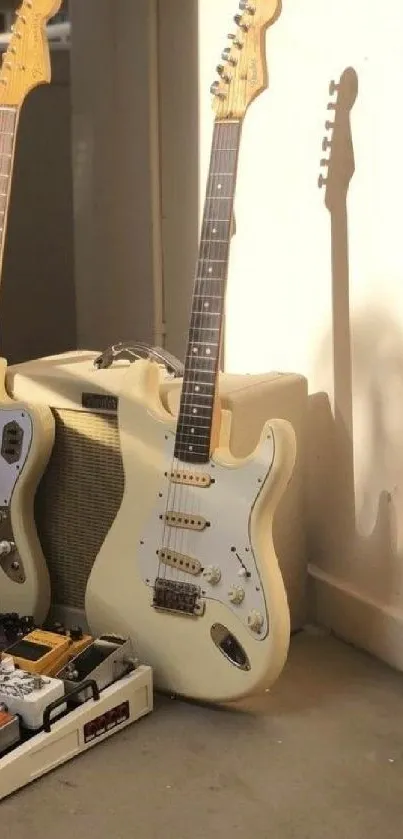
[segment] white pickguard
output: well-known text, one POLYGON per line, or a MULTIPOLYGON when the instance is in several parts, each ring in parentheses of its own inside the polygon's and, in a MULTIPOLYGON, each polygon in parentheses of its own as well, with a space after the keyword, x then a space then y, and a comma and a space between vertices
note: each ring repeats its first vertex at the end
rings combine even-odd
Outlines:
POLYGON ((170 473, 174 461, 176 469, 207 474, 214 478, 214 483, 205 488, 173 484, 162 473, 159 492, 155 500, 155 508, 146 524, 137 548, 141 575, 145 583, 152 587, 157 576, 178 581, 184 581, 201 586, 203 599, 221 602, 232 611, 254 638, 263 639, 269 630, 269 619, 261 580, 257 569, 250 539, 249 529, 251 510, 272 465, 274 458, 274 446, 273 435, 269 433, 259 450, 259 455, 240 469, 225 468, 212 460, 206 465, 194 467, 173 459, 175 435, 171 432, 165 435, 166 473, 170 473), (204 568, 211 565, 219 569, 221 577, 218 583, 210 584, 200 574, 196 576, 158 562, 157 550, 165 547, 198 560, 204 568), (211 524, 202 531, 164 526, 161 518, 168 510, 203 517, 211 524), (255 609, 265 618, 258 636, 248 625, 248 615, 255 609), (234 603, 228 598, 232 586, 240 586, 245 594, 242 603, 234 603), (249 573, 249 577, 243 575, 243 565, 249 573))
POLYGON ((32 441, 33 429, 33 424, 28 411, 15 410, 14 408, 6 408, 2 407, 0 410, 0 448, 3 438, 5 427, 8 423, 15 422, 22 430, 22 434, 21 449, 18 460, 10 464, 4 457, 0 455, 0 506, 10 506, 11 500, 15 486, 21 474, 29 452, 32 441))

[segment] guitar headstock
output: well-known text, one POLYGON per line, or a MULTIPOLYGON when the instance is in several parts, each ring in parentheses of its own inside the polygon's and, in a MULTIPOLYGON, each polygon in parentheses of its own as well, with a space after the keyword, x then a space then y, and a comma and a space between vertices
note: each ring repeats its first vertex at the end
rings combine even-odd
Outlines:
POLYGON ((51 74, 49 50, 45 28, 48 21, 59 9, 61 5, 61 0, 23 0, 16 14, 15 24, 13 24, 10 42, 4 55, 0 75, 0 105, 6 105, 19 107, 30 91, 39 84, 49 82, 51 74))
POLYGON ((268 86, 268 75, 265 51, 265 35, 267 28, 275 22, 281 11, 281 0, 240 0, 239 7, 241 12, 234 17, 237 28, 236 34, 228 35, 230 42, 225 48, 222 54, 222 63, 217 66, 218 78, 210 88, 214 98, 213 104, 217 120, 242 119, 249 105, 268 86))
POLYGON ((321 166, 327 168, 327 175, 320 174, 318 184, 320 188, 325 187, 325 204, 330 212, 339 200, 345 201, 350 182, 355 170, 354 152, 352 139, 350 114, 358 93, 358 79, 355 70, 349 66, 342 74, 337 85, 333 80, 330 84, 329 91, 332 98, 336 92, 336 99, 331 100, 328 105, 328 110, 334 112, 334 119, 326 121, 325 126, 328 133, 324 138, 322 144, 322 151, 330 150, 330 157, 321 159, 321 166))

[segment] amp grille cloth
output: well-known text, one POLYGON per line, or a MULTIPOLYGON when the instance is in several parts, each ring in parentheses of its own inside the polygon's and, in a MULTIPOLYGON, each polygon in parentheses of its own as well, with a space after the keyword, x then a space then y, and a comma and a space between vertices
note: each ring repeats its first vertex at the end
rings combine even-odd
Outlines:
POLYGON ((56 440, 48 467, 40 483, 35 501, 35 514, 40 541, 48 564, 52 588, 52 604, 83 609, 87 581, 96 557, 120 507, 124 485, 124 475, 119 443, 117 417, 113 415, 66 410, 54 411, 56 426, 56 440))

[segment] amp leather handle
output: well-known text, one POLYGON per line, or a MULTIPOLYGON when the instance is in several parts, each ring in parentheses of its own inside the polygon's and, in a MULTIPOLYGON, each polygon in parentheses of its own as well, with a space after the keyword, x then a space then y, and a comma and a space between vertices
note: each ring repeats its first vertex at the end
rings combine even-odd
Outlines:
POLYGON ((148 358, 154 360, 166 367, 168 373, 175 377, 179 377, 183 376, 184 368, 182 362, 164 348, 151 346, 145 342, 137 341, 128 341, 110 345, 101 355, 94 360, 94 366, 100 369, 106 369, 111 367, 115 361, 124 360, 128 360, 132 363, 140 359, 148 358))

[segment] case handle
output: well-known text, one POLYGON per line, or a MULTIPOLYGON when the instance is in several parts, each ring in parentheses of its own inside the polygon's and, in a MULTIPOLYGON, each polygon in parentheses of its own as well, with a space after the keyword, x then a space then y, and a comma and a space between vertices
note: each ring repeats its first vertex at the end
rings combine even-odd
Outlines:
POLYGON ((95 680, 88 680, 81 683, 75 687, 68 693, 49 704, 44 711, 43 720, 43 729, 45 733, 50 733, 51 729, 51 722, 50 717, 53 711, 66 702, 68 698, 74 695, 79 695, 83 690, 90 689, 92 692, 92 697, 94 701, 98 701, 100 697, 100 692, 97 684, 95 680))

